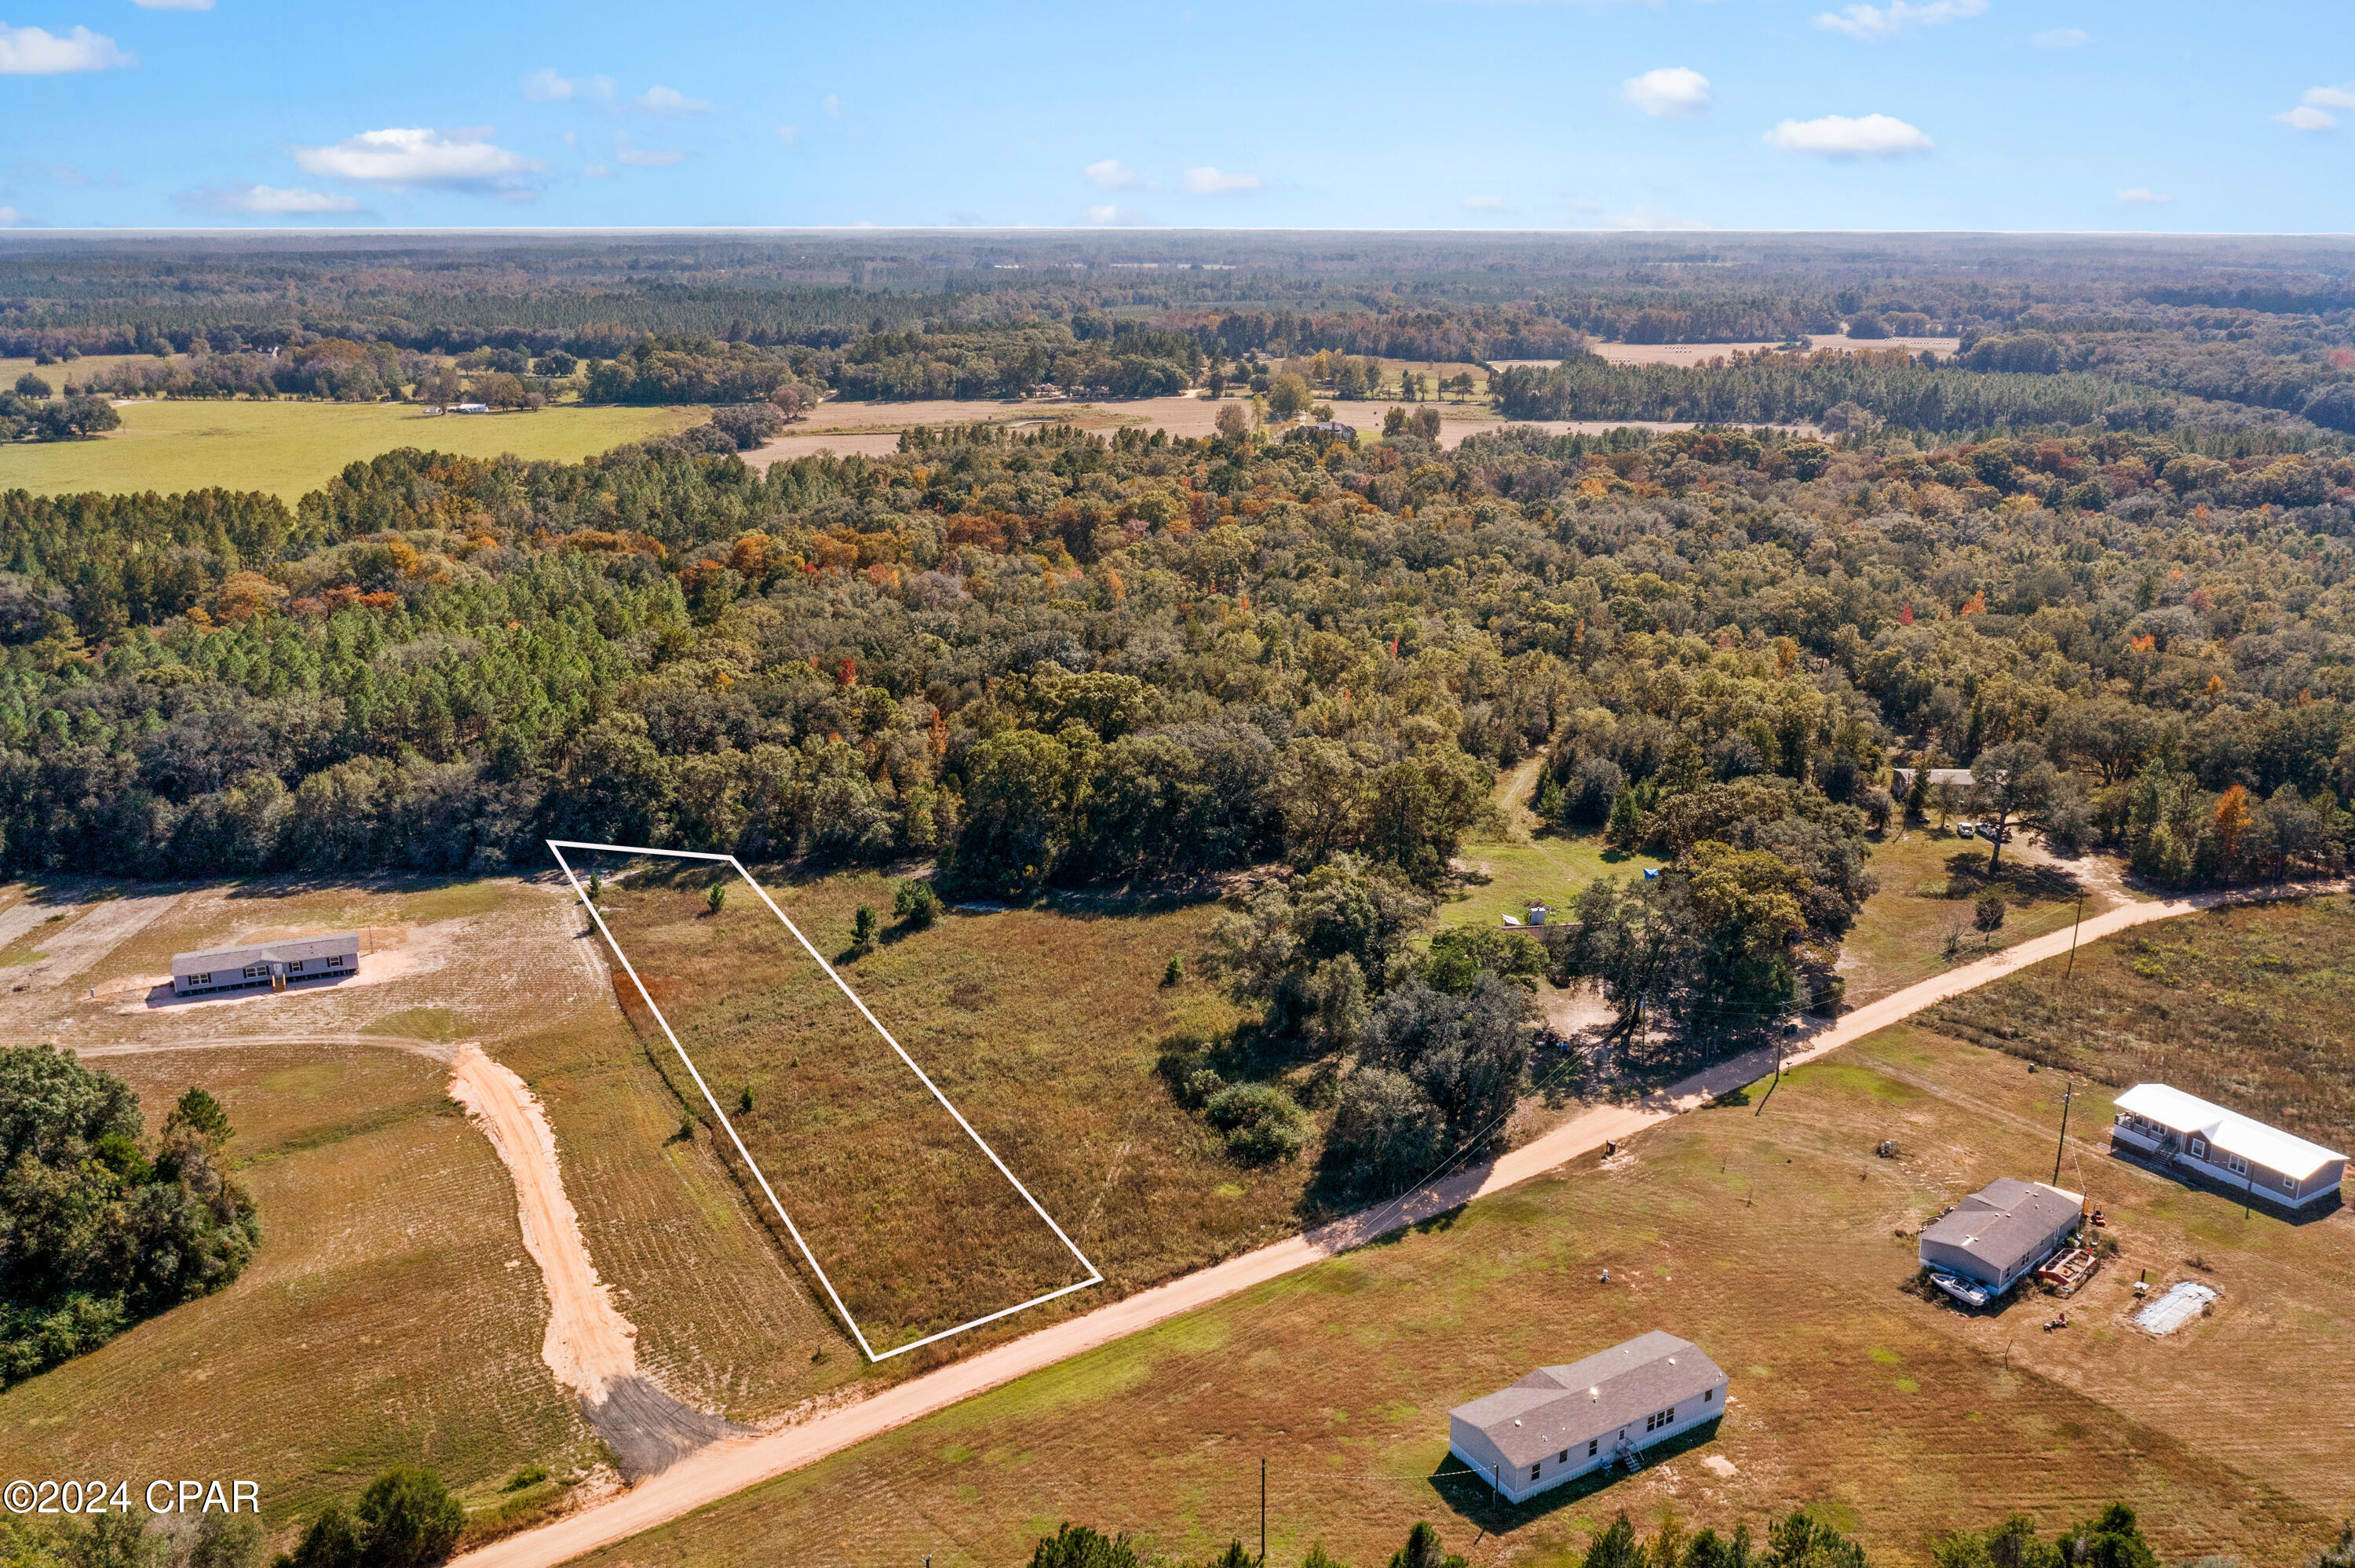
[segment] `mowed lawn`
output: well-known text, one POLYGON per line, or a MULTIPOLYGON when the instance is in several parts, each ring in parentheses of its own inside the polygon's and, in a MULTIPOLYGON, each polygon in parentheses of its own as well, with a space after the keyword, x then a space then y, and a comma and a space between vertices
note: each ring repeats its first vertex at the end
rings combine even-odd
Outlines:
MULTIPOLYGON (((893 883, 866 873, 772 882, 771 893, 1108 1282, 1009 1319, 997 1332, 1018 1332, 1279 1236, 1296 1225, 1315 1149, 1290 1163, 1252 1168, 1228 1158, 1221 1136, 1180 1105, 1156 1069, 1165 1043, 1182 1031, 1206 1036, 1232 1024, 1236 1011, 1205 980, 1162 983, 1172 956, 1198 972, 1214 905, 1106 912, 1084 899, 990 914, 947 913, 929 930, 890 933, 869 956, 845 960, 860 904, 890 916, 893 883)), ((657 865, 605 887, 607 921, 871 1343, 881 1351, 1085 1279, 1078 1261, 744 885, 733 877, 725 912, 709 914, 702 873, 670 877, 657 865)), ((699 1118, 696 1139, 729 1147, 625 979, 615 985, 680 1097, 699 1118)), ((894 1363, 894 1369, 973 1350, 983 1339, 963 1338, 894 1363)), ((746 1177, 783 1258, 798 1252, 746 1177)))
POLYGON ((1642 1136, 1606 1163, 1590 1158, 1424 1226, 1012 1384, 599 1554, 602 1564, 861 1563, 932 1558, 942 1568, 1022 1562, 1034 1538, 1065 1519, 1135 1531, 1152 1550, 1199 1559, 1236 1538, 1256 1551, 1261 1460, 1267 1461, 1270 1562, 1295 1563, 1318 1540, 1344 1563, 1379 1565, 1420 1517, 1478 1561, 1575 1564, 1592 1531, 1619 1511, 1724 1528, 1808 1504, 1859 1535, 1878 1563, 1924 1563, 1934 1534, 2026 1511, 2048 1532, 2118 1498, 2137 1507, 2164 1561, 2216 1553, 2289 1568, 2326 1540, 2354 1504, 2342 1380, 2317 1374, 2355 1352, 2355 1222, 2343 1211, 2298 1225, 2141 1171, 2104 1152, 2107 1097, 2080 1090, 2062 1176, 2110 1213, 2117 1254, 2068 1308, 2073 1328, 2041 1330, 2059 1303, 2034 1296, 1976 1315, 1912 1295, 1915 1232, 1938 1212, 1996 1176, 2050 1177, 2062 1077, 1923 1029, 1900 1028, 1642 1136), (1693 1338, 1732 1374, 1726 1417, 1637 1477, 1574 1488, 1522 1509, 1498 1509, 1449 1470, 1444 1413, 1544 1363, 1567 1361, 1655 1328, 1693 1338), (2159 1286, 2193 1277, 2222 1290, 2213 1314, 2161 1340, 2131 1327, 2132 1281, 2145 1269, 2159 1286))
POLYGON ((476 416, 431 416, 413 405, 189 399, 131 401, 120 408, 123 428, 91 441, 0 444, 0 491, 21 488, 41 495, 87 492, 168 493, 211 487, 272 493, 290 502, 320 486, 348 464, 408 446, 479 459, 511 453, 523 458, 571 461, 630 442, 675 432, 700 421, 709 411, 699 408, 551 408, 539 411, 476 416))

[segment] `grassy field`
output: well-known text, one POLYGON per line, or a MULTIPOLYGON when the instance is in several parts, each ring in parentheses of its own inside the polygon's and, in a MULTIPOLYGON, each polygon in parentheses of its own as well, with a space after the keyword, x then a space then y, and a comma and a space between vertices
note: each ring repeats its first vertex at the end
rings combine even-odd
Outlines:
POLYGON ((1664 863, 1650 855, 1614 851, 1595 835, 1571 837, 1548 833, 1516 842, 1487 842, 1466 845, 1457 859, 1466 867, 1485 873, 1491 879, 1487 885, 1470 885, 1441 909, 1444 924, 1497 926, 1506 914, 1522 919, 1532 898, 1561 910, 1579 888, 1601 876, 1635 877, 1664 863))
MULTIPOLYGON (((1178 1104, 1156 1072, 1163 1041, 1181 1031, 1210 1034, 1233 1022, 1231 1006, 1199 981, 1163 987, 1167 959, 1198 955, 1215 908, 1198 905, 1103 918, 1088 905, 946 916, 929 930, 897 936, 863 959, 844 962, 858 904, 890 909, 890 881, 847 873, 773 885, 771 892, 1110 1282, 1045 1309, 1081 1309, 1268 1239, 1295 1224, 1311 1161, 1251 1169, 1228 1159, 1219 1136, 1178 1104)), ((1084 1278, 1078 1264, 740 882, 724 914, 709 915, 700 875, 607 884, 606 918, 866 1333, 880 1350, 1084 1278)), ((618 984, 659 1059, 669 1054, 624 980, 618 984)))
MULTIPOLYGON (((1914 1230, 1943 1207, 1997 1175, 2045 1173, 2062 1082, 2002 1055, 1920 1031, 1898 1030, 1648 1134, 1605 1164, 1590 1160, 1425 1226, 1020 1382, 600 1554, 603 1564, 861 1563, 932 1556, 940 1566, 1018 1563, 1035 1536, 1066 1519, 1136 1531, 1156 1550, 1200 1557, 1238 1537, 1255 1546, 1260 1459, 1267 1459, 1270 1561, 1293 1563, 1320 1540, 1344 1563, 1380 1563, 1418 1517, 1481 1563, 1575 1563, 1592 1529, 1620 1510, 1724 1527, 1810 1502, 1860 1535, 1880 1563, 1924 1563, 1932 1533, 2027 1510, 2048 1530, 2121 1497, 2136 1505, 2167 1560, 2215 1552, 2269 1565, 2298 1563, 2354 1502, 2339 1388, 2311 1372, 2355 1350, 2355 1227, 2345 1216, 2299 1227, 2158 1180, 2081 1144, 2074 1157, 2123 1249, 2070 1308, 2076 1329, 2039 1333, 2051 1305, 2033 1298, 1973 1316, 1910 1295, 1914 1230), (1645 1473, 1507 1510, 1446 1476, 1445 1410, 1522 1374, 1657 1327, 1695 1339, 1732 1375, 1724 1421, 1645 1473), (2130 1281, 2144 1268, 2164 1282, 2193 1273, 2224 1291, 2213 1316, 2163 1341, 2129 1328, 2130 1281), (1893 1162, 1870 1154, 1883 1136, 1902 1146, 1893 1162)), ((2081 1127, 2099 1132, 2102 1107, 2080 1105, 2081 1127)))
POLYGON ((2142 1081, 2164 1081, 2344 1150, 2355 1145, 2355 1016, 2350 1016, 2350 975, 2355 975, 2355 899, 2338 895, 2218 910, 2148 927, 2083 948, 2064 980, 2065 961, 2051 961, 1942 1005, 1934 1015, 1939 1026, 1965 1038, 2120 1088, 2142 1081))
POLYGON ((230 1150, 262 1216, 264 1244, 246 1273, 229 1288, 150 1320, 96 1351, 0 1393, 0 1469, 11 1475, 144 1477, 186 1474, 259 1478, 267 1519, 281 1526, 399 1463, 428 1463, 478 1497, 528 1462, 562 1471, 594 1460, 594 1438, 538 1358, 547 1299, 521 1249, 511 1183, 491 1148, 445 1098, 442 1064, 385 1045, 331 1055, 300 1044, 247 1044, 92 1059, 139 1089, 151 1130, 191 1082, 220 1097, 240 1133, 230 1150))
POLYGON ((1880 883, 1842 944, 1839 970, 1848 979, 1847 1001, 1852 1005, 1876 999, 2002 948, 2069 926, 2078 916, 2078 887, 2085 886, 2084 912, 2088 916, 2112 906, 2113 896, 2089 879, 2089 871, 2056 866, 2014 841, 2007 844, 2002 875, 1990 881, 1986 873, 1988 852, 1985 841, 1962 839, 1946 830, 1917 827, 1901 834, 1893 831, 1871 842, 1868 866, 1880 883), (1989 888, 2002 895, 2006 908, 2004 922, 1991 932, 1975 925, 1975 900, 1989 888))
POLYGON ((260 1207, 265 1240, 251 1269, 230 1289, 169 1312, 101 1349, 0 1394, 0 1473, 176 1474, 181 1465, 261 1480, 271 1522, 280 1526, 396 1463, 433 1464, 485 1515, 554 1503, 561 1487, 502 1489, 517 1468, 535 1464, 561 1476, 599 1462, 603 1451, 539 1358, 548 1300, 519 1239, 513 1184, 488 1144, 447 1099, 441 1043, 473 1038, 523 1075, 548 1109, 591 1257, 637 1334, 639 1366, 685 1400, 742 1420, 773 1416, 860 1373, 858 1358, 760 1231, 732 1177, 702 1142, 677 1142, 677 1104, 620 1010, 569 895, 519 882, 386 878, 336 885, 269 879, 174 888, 59 879, 0 893, 5 910, 27 895, 62 916, 36 939, 62 948, 91 924, 144 902, 165 907, 69 980, 0 996, 10 1037, 59 1040, 141 1089, 151 1126, 192 1081, 221 1096, 240 1134, 230 1150, 260 1207), (336 989, 176 1009, 138 1005, 172 952, 253 938, 358 927, 383 966, 336 989))
POLYGON ((632 441, 673 432, 698 422, 707 411, 697 408, 552 408, 539 412, 467 417, 425 415, 414 405, 142 399, 121 407, 123 428, 95 440, 0 445, 0 490, 21 488, 45 495, 87 491, 172 493, 215 486, 270 492, 290 501, 318 487, 351 462, 410 445, 478 459, 511 453, 527 458, 571 461, 632 441))

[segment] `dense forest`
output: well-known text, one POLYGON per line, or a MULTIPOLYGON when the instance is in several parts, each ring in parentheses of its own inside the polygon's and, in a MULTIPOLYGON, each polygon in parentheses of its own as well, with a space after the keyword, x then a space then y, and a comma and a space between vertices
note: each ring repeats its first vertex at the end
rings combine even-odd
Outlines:
POLYGON ((2062 843, 2111 845, 2169 886, 2272 877, 2340 863, 2355 784, 2354 461, 2334 450, 2211 457, 2194 440, 2130 429, 1922 448, 1891 434, 1831 444, 1764 431, 1563 437, 1511 426, 1444 450, 1409 432, 1380 443, 1275 428, 1202 440, 975 427, 911 432, 899 456, 780 462, 761 475, 699 433, 570 466, 389 453, 288 507, 261 494, 0 496, 0 864, 165 877, 284 869, 536 866, 547 834, 840 862, 937 856, 943 889, 1018 897, 1051 886, 1194 878, 1248 864, 1291 866, 1224 939, 1235 982, 1284 1033, 1350 1043, 1420 1089, 1365 1115, 1407 1114, 1442 1149, 1479 1123, 1487 1089, 1416 1075, 1439 1057, 1429 991, 1480 1014, 1508 1057, 1527 1020, 1474 995, 1477 975, 1526 969, 1528 955, 1487 954, 1450 980, 1410 950, 1402 909, 1444 880, 1498 771, 1542 753, 1541 811, 1671 858, 1678 874, 1610 895, 1619 943, 1558 946, 1541 963, 1603 978, 1632 1025, 1649 1005, 1699 1036, 1742 1029, 1808 1000, 1792 950, 1836 943, 1871 887, 1865 833, 1890 812, 1892 762, 2016 768, 2019 816, 2062 843))

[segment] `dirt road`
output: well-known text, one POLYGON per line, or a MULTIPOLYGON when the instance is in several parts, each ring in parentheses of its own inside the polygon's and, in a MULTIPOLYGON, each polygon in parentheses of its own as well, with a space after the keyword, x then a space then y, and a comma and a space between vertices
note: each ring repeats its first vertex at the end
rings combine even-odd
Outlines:
POLYGON ((634 1327, 619 1313, 590 1258, 575 1209, 565 1193, 553 1131, 543 1108, 516 1074, 468 1043, 454 1052, 450 1093, 487 1137, 514 1179, 524 1247, 538 1267, 551 1302, 541 1357, 559 1382, 580 1396, 584 1413, 613 1450, 626 1478, 636 1480, 653 1475, 711 1441, 744 1434, 746 1430, 681 1404, 637 1371, 634 1327))
MULTIPOLYGON (((1485 1165, 1420 1189, 1405 1197, 1057 1324, 804 1423, 755 1436, 717 1443, 625 1492, 538 1529, 514 1535, 455 1560, 452 1568, 548 1568, 645 1531, 1013 1380, 1360 1245, 1388 1233, 1539 1176, 1611 1140, 1622 1140, 1774 1072, 1776 1054, 1767 1048, 1715 1065, 1630 1105, 1597 1107, 1485 1165)), ((1785 1066, 1803 1065, 1956 995, 2070 950, 2072 933, 2066 930, 2030 940, 1869 1004, 1791 1043, 1781 1057, 1785 1066)), ((2086 943, 2133 927, 2232 903, 2345 889, 2340 883, 2255 894, 2210 894, 2126 906, 2085 920, 2076 938, 2086 943)))

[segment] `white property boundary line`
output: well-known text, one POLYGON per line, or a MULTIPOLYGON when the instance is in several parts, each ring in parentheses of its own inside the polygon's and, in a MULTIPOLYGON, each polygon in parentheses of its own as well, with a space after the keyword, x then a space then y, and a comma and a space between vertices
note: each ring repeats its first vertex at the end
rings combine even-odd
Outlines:
POLYGON ((733 855, 570 841, 545 841, 572 885, 737 1150, 870 1363, 898 1356, 1103 1282, 1103 1277, 906 1051, 733 855), (737 873, 969 1137, 1088 1272, 1086 1279, 879 1353, 871 1346, 715 1097, 564 856, 566 849, 647 857, 671 857, 726 863, 737 873))

